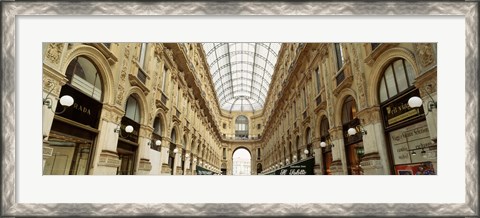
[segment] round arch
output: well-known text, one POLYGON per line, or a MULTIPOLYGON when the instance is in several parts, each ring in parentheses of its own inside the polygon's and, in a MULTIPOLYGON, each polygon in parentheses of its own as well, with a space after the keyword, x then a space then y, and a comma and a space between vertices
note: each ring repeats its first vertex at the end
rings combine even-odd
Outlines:
POLYGON ((179 135, 179 133, 176 126, 175 125, 172 129, 171 127, 170 135, 170 139, 171 143, 176 144, 177 144, 178 139, 179 135))
POLYGON ((240 146, 235 147, 232 152, 232 157, 233 159, 233 154, 239 149, 246 149, 249 153, 252 158, 252 152, 249 150, 251 149, 245 146, 240 145, 240 146))
POLYGON ((161 136, 163 137, 167 135, 166 132, 166 131, 168 128, 166 125, 165 116, 162 110, 157 110, 156 112, 156 116, 154 116, 150 123, 151 125, 149 126, 154 126, 155 119, 158 117, 159 118, 160 126, 162 127, 160 133, 161 136))
POLYGON ((253 163, 253 158, 251 150, 248 147, 244 146, 238 146, 233 150, 232 155, 232 159, 231 163, 232 175, 251 175, 254 166, 253 163), (248 152, 249 156, 249 160, 247 161, 244 159, 235 159, 235 154, 241 150, 244 150, 248 152))
POLYGON ((393 48, 384 52, 373 64, 371 73, 367 81, 372 81, 372 85, 367 87, 368 96, 372 96, 367 100, 370 106, 379 105, 378 92, 379 86, 378 88, 379 80, 383 77, 384 68, 392 61, 396 59, 401 58, 408 62, 412 65, 414 72, 415 77, 419 76, 419 71, 418 66, 415 60, 413 53, 407 49, 403 48, 393 48))
POLYGON ((338 101, 336 102, 335 109, 335 113, 333 121, 335 125, 333 126, 342 126, 342 110, 345 99, 349 96, 351 96, 355 101, 357 109, 359 109, 358 104, 357 96, 355 92, 351 89, 344 89, 346 90, 342 91, 337 99, 338 101))
POLYGON ((141 115, 140 124, 147 125, 147 119, 148 113, 147 108, 147 103, 146 98, 142 90, 138 87, 132 87, 127 93, 126 97, 123 100, 123 108, 125 108, 127 101, 128 97, 133 96, 138 102, 140 109, 141 113, 139 114, 141 115))
POLYGON ((71 52, 67 54, 65 59, 61 67, 60 72, 66 72, 68 66, 76 57, 81 56, 87 57, 94 64, 95 64, 98 69, 100 75, 103 82, 102 86, 103 98, 102 103, 107 104, 113 105, 115 97, 112 88, 114 86, 109 86, 104 84, 114 84, 113 79, 113 74, 111 70, 110 65, 107 60, 101 52, 94 48, 90 46, 84 45, 78 45, 73 48, 71 52))
POLYGON ((325 110, 320 110, 316 117, 314 125, 315 126, 314 130, 316 130, 311 133, 314 134, 316 138, 319 138, 321 135, 320 125, 321 123, 322 117, 325 116, 327 117, 327 120, 329 120, 327 114, 325 110))

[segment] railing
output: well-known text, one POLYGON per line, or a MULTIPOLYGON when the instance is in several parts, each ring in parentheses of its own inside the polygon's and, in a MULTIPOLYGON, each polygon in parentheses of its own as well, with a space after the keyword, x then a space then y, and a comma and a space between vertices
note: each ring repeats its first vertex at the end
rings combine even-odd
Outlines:
POLYGON ((224 139, 233 140, 256 140, 261 139, 261 135, 249 135, 244 137, 240 137, 235 135, 222 135, 223 140, 224 139))
POLYGON ((180 117, 181 112, 177 109, 176 110, 176 116, 179 117, 180 117))
POLYGON ((372 51, 376 49, 380 44, 381 43, 371 43, 372 51))
POLYGON ((144 70, 139 69, 137 74, 137 78, 144 84, 146 84, 146 80, 147 76, 146 75, 143 71, 144 70))
POLYGON ((165 94, 163 93, 162 92, 161 101, 165 106, 167 103, 167 98, 165 94))
POLYGON ((339 72, 336 76, 336 85, 339 86, 341 82, 345 80, 345 74, 343 70, 339 72))
POLYGON ((317 106, 321 104, 322 103, 322 99, 320 94, 316 99, 316 104, 317 106))

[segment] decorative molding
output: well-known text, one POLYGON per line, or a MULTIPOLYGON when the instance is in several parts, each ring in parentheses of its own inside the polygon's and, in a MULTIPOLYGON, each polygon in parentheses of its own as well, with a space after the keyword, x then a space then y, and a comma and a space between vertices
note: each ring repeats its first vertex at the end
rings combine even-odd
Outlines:
POLYGON ((431 43, 414 43, 415 50, 418 57, 419 62, 423 68, 425 68, 429 66, 434 63, 435 63, 436 59, 436 55, 433 47, 431 43))
POLYGON ((381 122, 381 116, 380 107, 378 106, 373 106, 375 107, 366 108, 358 112, 357 113, 358 118, 362 121, 361 125, 367 125, 381 122))
POLYGON ((61 54, 64 47, 64 43, 49 43, 46 51, 45 56, 51 63, 58 65, 62 56, 61 54))

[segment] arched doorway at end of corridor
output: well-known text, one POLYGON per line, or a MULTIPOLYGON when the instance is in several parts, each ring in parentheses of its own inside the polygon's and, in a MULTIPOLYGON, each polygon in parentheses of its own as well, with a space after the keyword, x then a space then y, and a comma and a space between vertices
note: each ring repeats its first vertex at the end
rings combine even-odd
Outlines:
POLYGON ((236 149, 235 149, 233 153, 232 160, 233 158, 232 164, 233 162, 233 170, 232 175, 251 175, 251 156, 252 158, 250 151, 246 148, 240 147, 236 149))

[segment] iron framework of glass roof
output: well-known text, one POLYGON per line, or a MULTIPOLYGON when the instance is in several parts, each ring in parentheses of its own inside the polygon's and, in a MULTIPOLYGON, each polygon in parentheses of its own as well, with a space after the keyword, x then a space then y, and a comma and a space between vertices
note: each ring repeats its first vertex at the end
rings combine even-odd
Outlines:
POLYGON ((221 108, 228 111, 256 111, 263 108, 278 57, 278 53, 282 43, 202 43, 204 49, 217 96, 221 108))

